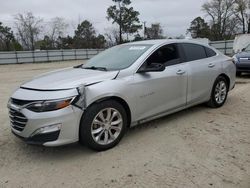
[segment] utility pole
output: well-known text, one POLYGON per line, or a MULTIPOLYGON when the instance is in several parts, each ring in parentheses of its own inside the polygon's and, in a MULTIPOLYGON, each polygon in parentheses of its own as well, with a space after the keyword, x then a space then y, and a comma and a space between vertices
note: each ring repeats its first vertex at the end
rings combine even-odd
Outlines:
POLYGON ((123 43, 122 34, 122 24, 123 26, 122 20, 123 22, 122 17, 121 6, 121 2, 118 2, 119 12, 120 10, 119 15, 119 43, 122 44, 123 43))
POLYGON ((144 27, 144 40, 146 37, 146 23, 148 22, 144 21, 143 23, 144 27))
POLYGON ((250 0, 248 2, 248 8, 247 12, 248 20, 248 32, 247 32, 249 35, 250 31, 250 0))

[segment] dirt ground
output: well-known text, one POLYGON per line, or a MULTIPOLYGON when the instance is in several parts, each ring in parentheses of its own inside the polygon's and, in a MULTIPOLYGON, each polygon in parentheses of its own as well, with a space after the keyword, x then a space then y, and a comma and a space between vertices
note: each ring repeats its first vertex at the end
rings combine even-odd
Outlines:
POLYGON ((75 187, 154 187, 199 188, 250 188, 250 76, 244 76, 237 80, 236 88, 230 94, 226 105, 219 109, 210 109, 203 105, 197 106, 152 122, 130 129, 118 146, 109 151, 97 153, 77 144, 56 148, 49 148, 27 145, 10 133, 8 114, 6 106, 9 96, 20 84, 30 79, 35 75, 59 68, 80 64, 79 62, 65 62, 41 64, 7 65, 0 66, 0 187, 75 187))

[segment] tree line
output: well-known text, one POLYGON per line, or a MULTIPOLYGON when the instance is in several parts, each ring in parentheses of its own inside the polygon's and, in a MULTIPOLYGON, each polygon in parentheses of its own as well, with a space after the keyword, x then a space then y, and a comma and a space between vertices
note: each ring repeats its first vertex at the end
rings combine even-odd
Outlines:
MULTIPOLYGON (((165 38, 163 29, 160 23, 154 23, 148 27, 140 21, 139 17, 140 13, 131 6, 131 0, 112 0, 113 4, 107 10, 107 20, 108 20, 118 27, 107 28, 104 34, 97 33, 92 23, 88 20, 81 21, 75 29, 74 35, 70 36, 67 32, 69 26, 66 22, 64 18, 56 17, 45 24, 42 18, 35 17, 31 11, 23 14, 18 14, 14 16, 15 34, 10 27, 4 26, 0 21, 0 51, 23 50, 32 50, 39 49, 43 50, 62 49, 98 48, 103 48, 131 41, 136 41, 148 39, 161 39, 165 38)), ((202 10, 205 14, 205 18, 199 17, 195 18, 191 23, 187 31, 194 38, 207 38, 211 40, 225 40, 234 38, 235 35, 241 33, 250 33, 250 19, 247 11, 249 6, 249 0, 209 0, 202 5, 202 10)), ((184 36, 180 36, 179 38, 184 38, 184 36)))
POLYGON ((97 33, 93 25, 89 20, 85 20, 78 24, 78 25, 74 32, 74 36, 67 35, 67 30, 69 26, 66 22, 64 18, 56 17, 50 20, 50 22, 45 24, 42 18, 35 17, 31 11, 23 14, 18 14, 14 16, 15 32, 10 28, 0 23, 0 51, 21 50, 32 50, 39 49, 43 50, 62 49, 98 48, 103 48, 127 42, 132 40, 134 41, 146 39, 152 39, 163 38, 163 32, 160 23, 154 23, 150 28, 143 27, 139 19, 140 13, 132 8, 130 0, 112 0, 113 4, 107 10, 107 20, 111 21, 113 24, 119 26, 117 27, 107 28, 104 34, 97 33), (144 36, 140 36, 140 30, 144 29, 144 36))
POLYGON ((236 34, 241 34, 250 33, 250 12, 248 12, 250 4, 250 0, 210 0, 203 4, 202 11, 206 14, 207 22, 204 18, 200 17, 195 18, 191 23, 190 28, 186 31, 194 38, 207 38, 211 40, 225 40, 234 39, 236 34))

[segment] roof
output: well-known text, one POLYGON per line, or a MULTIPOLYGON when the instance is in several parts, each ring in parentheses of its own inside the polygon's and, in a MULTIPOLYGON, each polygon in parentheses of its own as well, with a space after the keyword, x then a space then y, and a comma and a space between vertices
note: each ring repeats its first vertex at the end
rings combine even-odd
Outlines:
POLYGON ((161 45, 171 43, 189 43, 198 44, 202 45, 207 46, 206 44, 193 40, 187 39, 161 39, 157 40, 148 40, 133 42, 124 44, 127 45, 125 44, 129 45, 133 44, 136 45, 161 45))

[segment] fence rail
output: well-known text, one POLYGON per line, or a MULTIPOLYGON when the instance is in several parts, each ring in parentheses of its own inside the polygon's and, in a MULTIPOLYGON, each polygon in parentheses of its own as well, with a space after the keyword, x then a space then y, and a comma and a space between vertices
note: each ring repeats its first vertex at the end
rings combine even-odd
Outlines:
POLYGON ((0 52, 0 64, 15 64, 28 63, 49 62, 57 61, 76 60, 80 60, 87 59, 91 58, 104 50, 102 49, 73 49, 71 50, 52 50, 32 51, 18 51, 4 52, 0 52))
POLYGON ((234 51, 233 53, 233 48, 234 40, 227 40, 223 41, 211 41, 210 44, 212 46, 226 55, 233 55, 234 51))

